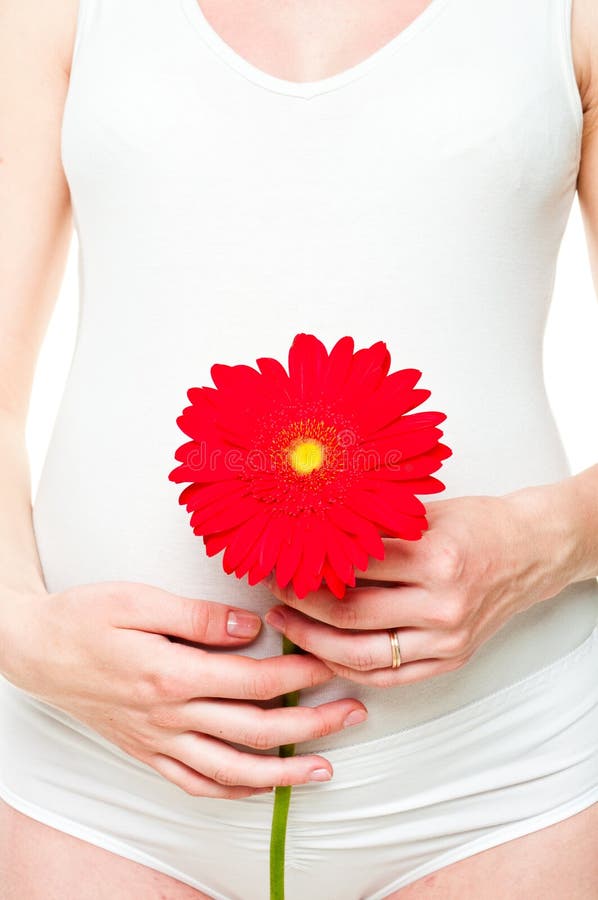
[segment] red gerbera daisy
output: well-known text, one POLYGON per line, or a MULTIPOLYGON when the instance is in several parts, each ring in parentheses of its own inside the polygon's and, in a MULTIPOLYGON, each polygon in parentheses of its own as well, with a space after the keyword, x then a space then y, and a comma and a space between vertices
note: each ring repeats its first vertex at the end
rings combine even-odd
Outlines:
POLYGON ((352 337, 341 337, 329 353, 316 336, 302 333, 295 336, 288 355, 288 372, 275 358, 257 358, 257 366, 213 364, 211 374, 215 387, 193 387, 186 393, 191 403, 177 419, 178 426, 192 439, 178 448, 174 456, 181 464, 168 475, 173 482, 190 482, 178 499, 191 512, 190 525, 202 537, 209 557, 224 550, 222 564, 226 573, 247 574, 249 584, 256 584, 274 570, 280 588, 291 582, 299 599, 321 586, 323 578, 336 597, 343 598, 347 585, 355 586, 355 569, 366 570, 369 557, 384 558, 382 535, 415 541, 427 527, 424 505, 414 494, 439 492, 446 486, 432 475, 453 452, 438 440, 444 433, 436 426, 447 417, 441 412, 428 411, 405 415, 431 395, 429 390, 415 387, 422 373, 412 367, 389 374, 390 354, 383 340, 355 352, 352 337))

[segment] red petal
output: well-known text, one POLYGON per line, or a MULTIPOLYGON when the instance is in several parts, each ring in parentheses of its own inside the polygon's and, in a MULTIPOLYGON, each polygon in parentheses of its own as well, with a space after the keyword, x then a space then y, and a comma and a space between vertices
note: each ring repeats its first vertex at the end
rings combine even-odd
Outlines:
POLYGON ((310 576, 304 566, 300 563, 292 578, 293 590, 295 594, 299 599, 303 599, 313 588, 313 576, 310 576))
POLYGON ((268 574, 273 569, 279 553, 281 544, 284 538, 286 532, 283 523, 287 521, 279 516, 273 516, 265 528, 259 548, 258 555, 259 563, 268 574))
POLYGON ((419 537, 425 521, 422 517, 405 515, 395 508, 382 497, 359 489, 354 489, 347 499, 347 504, 360 513, 367 516, 381 527, 387 535, 408 539, 419 537))
POLYGON ((259 513, 261 505, 251 495, 225 504, 223 508, 213 511, 210 506, 205 510, 197 510, 191 515, 190 523, 193 528, 200 528, 203 533, 217 532, 229 529, 236 525, 237 527, 250 517, 259 513))
POLYGON ((323 568, 323 574, 326 580, 328 586, 331 591, 338 599, 342 599, 344 597, 346 590, 346 585, 337 574, 329 561, 327 557, 326 557, 323 568))
POLYGON ((300 520, 295 519, 288 519, 289 525, 289 530, 282 543, 280 549, 276 567, 276 578, 278 585, 282 588, 286 586, 293 576, 301 559, 302 549, 302 543, 300 525, 300 520))
POLYGON ((392 465, 396 465, 400 460, 404 460, 424 453, 436 446, 443 434, 441 429, 434 427, 420 429, 406 434, 396 435, 389 432, 381 431, 377 437, 361 442, 360 449, 363 453, 368 455, 368 470, 371 466, 385 467, 385 459, 390 460, 392 465))
POLYGON ((315 578, 321 578, 322 570, 326 548, 326 528, 325 523, 318 515, 312 515, 304 519, 304 548, 301 569, 312 576, 312 583, 315 578))
POLYGON ((420 370, 413 368, 405 368, 387 375, 372 394, 360 406, 358 411, 360 420, 365 431, 375 431, 406 411, 402 408, 405 398, 410 395, 422 374, 420 370))
POLYGON ((389 481, 384 483, 401 484, 414 494, 423 494, 436 493, 445 490, 445 484, 438 479, 430 475, 420 479, 406 480, 397 482, 389 481))
POLYGON ((410 383, 415 380, 419 370, 408 369, 398 371, 386 377, 375 393, 365 398, 356 412, 365 433, 374 433, 397 419, 426 400, 432 393, 427 389, 409 387, 410 383))
POLYGON ((247 581, 250 586, 254 586, 265 578, 269 573, 264 571, 262 567, 257 560, 256 560, 249 569, 247 573, 247 581))
POLYGON ((254 540, 250 539, 246 546, 246 552, 242 560, 235 569, 236 576, 240 578, 251 570, 259 561, 259 556, 260 546, 263 539, 263 531, 259 531, 254 540))
POLYGON ((445 413, 434 411, 421 411, 417 413, 402 415, 394 421, 390 421, 376 432, 369 436, 373 438, 390 430, 393 434, 404 434, 416 431, 420 429, 435 426, 446 420, 447 417, 445 413))
POLYGON ((181 430, 187 435, 196 441, 203 441, 208 445, 223 445, 223 436, 220 430, 216 428, 213 419, 214 413, 210 411, 210 419, 194 406, 188 406, 183 411, 176 419, 176 423, 181 430))
POLYGON ((383 498, 393 508, 406 515, 413 516, 426 515, 426 509, 424 504, 419 498, 415 497, 411 489, 411 484, 407 485, 403 482, 379 481, 372 477, 364 480, 361 484, 361 489, 383 498))
POLYGON ((236 528, 231 529, 214 534, 204 535, 203 540, 206 550, 207 555, 211 557, 222 551, 228 544, 236 532, 236 528))
POLYGON ((295 336, 288 354, 289 374, 300 399, 312 399, 321 395, 323 386, 323 377, 327 367, 328 357, 324 344, 312 334, 299 333, 295 336))
POLYGON ((338 397, 350 373, 353 358, 354 342, 352 337, 348 336, 344 336, 338 340, 332 349, 329 356, 326 370, 323 377, 323 385, 325 396, 333 400, 338 397))
MULTIPOLYGON (((200 494, 204 486, 192 483, 183 489, 179 496, 179 500, 178 501, 180 505, 185 505, 193 500, 194 496, 200 494)), ((232 484, 229 482, 223 482, 226 484, 232 484)), ((189 507, 187 507, 188 511, 189 507)))
POLYGON ((253 545, 263 534, 264 529, 271 514, 271 509, 267 508, 247 519, 243 524, 239 526, 234 536, 228 546, 224 554, 222 562, 224 571, 230 574, 239 566, 247 552, 247 547, 253 545))
POLYGON ((218 391, 213 386, 204 386, 200 387, 192 387, 187 390, 187 396, 192 404, 209 403, 215 406, 218 401, 218 391))
POLYGON ((337 575, 346 583, 350 583, 354 574, 352 562, 351 558, 347 555, 341 542, 338 538, 338 530, 329 522, 326 523, 326 555, 332 567, 337 575))
POLYGON ((209 483, 193 483, 184 488, 179 497, 179 502, 181 505, 185 504, 189 512, 205 507, 214 502, 223 498, 231 498, 235 496, 243 496, 243 486, 238 481, 225 481, 209 483))
POLYGON ((225 451, 220 448, 208 448, 195 441, 190 441, 178 448, 175 453, 175 458, 183 463, 170 472, 168 478, 176 483, 185 482, 212 482, 237 478, 239 470, 230 464, 229 453, 242 454, 242 451, 229 449, 225 451))
POLYGON ((261 382, 261 375, 257 370, 248 365, 242 364, 232 366, 218 363, 216 363, 211 366, 210 373, 215 385, 220 390, 230 391, 234 393, 246 390, 259 390, 261 382))
POLYGON ((196 437, 196 431, 201 435, 206 428, 213 428, 213 418, 219 407, 220 398, 218 393, 210 394, 208 388, 191 388, 187 393, 191 401, 191 405, 185 407, 181 415, 176 420, 180 428, 192 437, 196 437))
POLYGON ((379 341, 368 348, 360 349, 353 357, 350 375, 345 386, 345 395, 351 398, 354 404, 358 404, 363 397, 369 398, 383 381, 388 371, 390 364, 390 355, 384 341, 379 341))
POLYGON ((440 468, 443 460, 451 456, 453 452, 445 445, 440 443, 424 454, 401 461, 395 465, 381 468, 376 471, 376 478, 400 481, 413 479, 430 474, 440 468))
POLYGON ((289 400, 295 398, 295 392, 291 381, 284 367, 278 360, 267 357, 263 357, 256 360, 258 366, 264 377, 266 384, 270 386, 270 390, 289 400))
POLYGON ((368 553, 378 559, 384 559, 384 545, 379 532, 371 522, 345 505, 334 504, 327 509, 327 516, 331 522, 348 533, 358 536, 361 543, 368 553))
POLYGON ((369 564, 369 555, 359 540, 358 536, 348 534, 342 530, 338 530, 336 534, 336 538, 343 550, 346 556, 350 559, 353 566, 364 572, 369 564))

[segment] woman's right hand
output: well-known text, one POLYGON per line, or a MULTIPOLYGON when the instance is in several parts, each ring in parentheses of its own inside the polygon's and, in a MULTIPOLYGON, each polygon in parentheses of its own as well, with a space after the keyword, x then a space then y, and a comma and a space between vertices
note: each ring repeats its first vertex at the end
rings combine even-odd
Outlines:
POLYGON ((20 689, 78 719, 188 793, 198 796, 241 798, 277 786, 310 782, 313 770, 333 771, 327 759, 316 754, 283 758, 273 755, 248 753, 232 747, 227 741, 262 750, 317 738, 341 729, 348 714, 357 709, 366 712, 364 705, 352 697, 314 706, 264 708, 251 701, 264 701, 330 680, 335 675, 322 661, 310 654, 290 654, 261 659, 205 649, 170 640, 168 636, 212 646, 239 647, 255 639, 262 621, 257 617, 255 634, 232 637, 227 631, 227 614, 246 610, 211 601, 186 598, 140 582, 103 582, 27 598, 21 606, 6 677, 20 689))

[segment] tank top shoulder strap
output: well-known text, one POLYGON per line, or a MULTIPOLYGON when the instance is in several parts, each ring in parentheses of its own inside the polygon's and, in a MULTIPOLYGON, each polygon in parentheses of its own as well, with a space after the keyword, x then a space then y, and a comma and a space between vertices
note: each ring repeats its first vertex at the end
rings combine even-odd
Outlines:
MULTIPOLYGON (((507 0, 513 17, 512 30, 523 29, 522 39, 518 45, 528 57, 527 69, 532 78, 537 77, 545 84, 546 94, 545 100, 552 111, 563 103, 570 114, 578 137, 581 133, 583 118, 581 99, 577 85, 573 59, 571 25, 574 0, 527 0, 523 4, 518 0, 507 0)), ((504 39, 508 43, 509 34, 505 32, 504 39)))
POLYGON ((554 13, 560 25, 557 30, 560 40, 559 47, 561 54, 561 60, 565 85, 571 104, 573 114, 580 134, 583 126, 583 106, 576 78, 574 63, 572 43, 572 17, 574 0, 551 0, 555 7, 554 13))
POLYGON ((101 31, 107 35, 113 34, 116 39, 122 31, 134 29, 133 33, 142 29, 144 21, 151 22, 153 8, 168 5, 176 9, 176 0, 152 0, 152 4, 144 4, 139 0, 91 0, 79 0, 72 59, 74 65, 82 46, 89 37, 101 31))
POLYGON ((164 42, 171 42, 177 33, 177 26, 183 18, 180 8, 180 0, 153 0, 149 3, 142 0, 79 0, 72 56, 72 68, 81 55, 85 44, 90 41, 108 51, 112 43, 119 47, 125 42, 148 46, 164 46, 164 42))
MULTIPOLYGON (((558 121, 559 116, 568 117, 578 140, 582 130, 583 112, 573 61, 571 24, 574 0, 500 0, 450 0, 436 28, 436 49, 440 54, 443 46, 449 46, 451 54, 458 52, 465 65, 479 65, 494 70, 495 80, 492 90, 508 105, 510 97, 523 107, 524 100, 530 104, 530 115, 538 117, 538 121, 548 113, 558 121), (536 109, 531 108, 534 96, 537 102, 536 109)), ((473 70, 470 77, 475 78, 477 74, 473 70)))
POLYGON ((71 72, 77 62, 82 42, 83 44, 84 37, 90 26, 90 22, 94 9, 98 4, 98 0, 79 0, 77 10, 77 15, 71 65, 71 72))

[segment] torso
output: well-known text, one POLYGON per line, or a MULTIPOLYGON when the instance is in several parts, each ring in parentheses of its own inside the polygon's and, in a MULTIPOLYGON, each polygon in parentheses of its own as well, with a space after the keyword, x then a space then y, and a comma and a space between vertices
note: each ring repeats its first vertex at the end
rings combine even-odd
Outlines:
MULTIPOLYGON (((563 54, 565 0, 438 0, 410 8, 411 21, 374 17, 371 3, 351 19, 337 0, 327 9, 305 0, 311 19, 291 18, 252 7, 238 23, 205 0, 81 0, 84 16, 62 124, 62 156, 80 237, 81 308, 77 345, 33 507, 36 541, 48 589, 109 580, 145 581, 178 594, 237 604, 261 614, 273 604, 267 588, 234 580, 202 550, 166 476, 182 438, 175 421, 190 385, 209 384, 211 363, 247 362, 268 355, 284 361, 294 332, 310 330, 331 347, 341 334, 354 334, 358 347, 387 339, 395 368, 417 366, 432 392, 431 407, 447 414, 446 441, 455 453, 442 469, 443 499, 466 494, 494 494, 564 478, 570 470, 544 387, 540 353, 559 246, 575 192, 582 119, 576 74, 563 54), (390 52, 373 54, 391 41, 390 52)), ((598 586, 583 582, 512 619, 460 670, 384 692, 340 680, 302 693, 308 704, 357 695, 371 712, 358 737, 365 742, 421 723, 516 682, 580 644, 596 624, 598 586)), ((260 658, 280 653, 279 635, 266 627, 246 653, 260 658)), ((326 738, 327 746, 355 742, 354 734, 326 738)))

